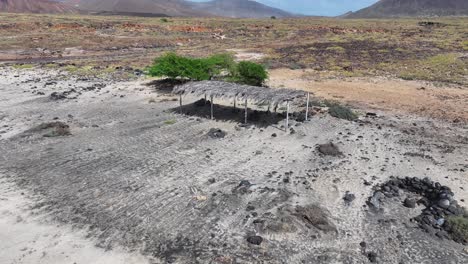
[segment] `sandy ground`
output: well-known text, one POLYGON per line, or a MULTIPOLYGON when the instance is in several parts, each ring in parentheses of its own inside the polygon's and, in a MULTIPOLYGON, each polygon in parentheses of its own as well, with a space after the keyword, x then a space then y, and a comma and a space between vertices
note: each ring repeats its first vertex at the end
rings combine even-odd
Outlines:
POLYGON ((285 87, 305 90, 313 92, 316 96, 348 103, 359 107, 389 111, 397 113, 403 113, 436 118, 447 121, 463 121, 468 122, 468 87, 457 87, 445 85, 439 86, 435 86, 431 83, 420 81, 407 81, 399 79, 369 78, 352 78, 341 80, 340 79, 315 81, 311 70, 301 70, 277 69, 271 71, 269 83, 272 87, 285 87))
MULTIPOLYGON (((20 71, 4 68, 0 72, 0 166, 2 190, 8 190, 0 204, 12 213, 2 215, 0 236, 11 237, 9 230, 18 229, 14 236, 27 238, 0 243, 5 263, 40 263, 43 250, 52 256, 58 251, 79 264, 80 257, 96 256, 94 264, 117 259, 126 263, 147 261, 141 256, 122 252, 118 248, 140 252, 156 263, 368 263, 367 251, 375 252, 380 263, 467 263, 468 257, 465 247, 452 241, 439 239, 422 231, 410 218, 418 214, 422 208, 409 209, 400 205, 407 194, 386 202, 384 211, 375 215, 366 208, 366 200, 373 192, 372 187, 393 177, 427 177, 451 188, 460 204, 466 207, 468 188, 468 128, 462 124, 454 124, 404 113, 396 114, 378 110, 375 118, 362 116, 358 122, 350 122, 319 113, 306 123, 292 122, 296 133, 286 133, 281 128, 282 122, 265 128, 240 126, 235 122, 211 120, 201 117, 179 114, 171 110, 179 105, 140 81, 114 83, 101 80, 81 80, 42 70, 20 71), (25 131, 37 125, 58 119, 70 125, 72 136, 45 138, 41 133, 25 131), (338 157, 324 156, 316 151, 316 146, 333 141, 344 154, 338 157), (38 218, 48 216, 60 225, 37 222, 30 211, 12 209, 19 203, 33 204, 38 218), (55 101, 48 98, 51 93, 71 90, 79 91, 72 98, 55 101), (210 128, 219 128, 227 132, 226 138, 214 139, 206 135, 210 128), (37 235, 45 246, 61 241, 56 248, 31 247, 32 242, 37 235), (16 188, 32 195, 31 201, 17 200, 16 188), (262 236, 263 242, 257 247, 246 240, 254 235, 262 236), (356 199, 349 205, 342 200, 347 191, 356 195, 356 199), (100 89, 88 89, 104 82, 108 85, 100 89), (43 233, 62 234, 58 239, 43 233), (29 256, 25 247, 37 250, 29 256), (359 245, 366 241, 366 253, 359 245), (81 245, 80 251, 75 251, 74 243, 81 245), (23 221, 16 221, 19 213, 23 221)), ((183 102, 190 103, 199 98, 185 97, 183 102)))
POLYGON ((69 226, 65 226, 51 220, 50 217, 45 216, 33 209, 34 205, 33 198, 26 197, 24 189, 21 191, 16 187, 2 179, 0 183, 0 253, 0 263, 28 263, 32 264, 39 263, 49 264, 70 263, 82 264, 91 263, 116 264, 123 263, 149 263, 148 259, 136 253, 129 253, 121 249, 116 248, 111 251, 106 251, 101 248, 97 248, 93 239, 89 238, 84 230, 74 229, 69 226))

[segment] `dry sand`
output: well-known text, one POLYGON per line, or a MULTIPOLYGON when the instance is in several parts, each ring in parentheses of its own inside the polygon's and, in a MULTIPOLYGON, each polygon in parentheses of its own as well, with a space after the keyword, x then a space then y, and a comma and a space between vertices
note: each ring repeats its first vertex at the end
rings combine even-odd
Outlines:
POLYGON ((73 228, 53 221, 50 216, 45 216, 33 209, 34 203, 31 199, 27 198, 24 190, 20 190, 15 186, 1 178, 0 183, 0 263, 47 264, 55 264, 67 263, 86 264, 94 263, 111 264, 150 263, 148 259, 137 253, 130 253, 118 248, 108 251, 95 246, 96 241, 94 239, 87 237, 87 233, 83 230, 73 228))
MULTIPOLYGON (((10 242, 0 242, 0 248, 15 248, 6 255, 6 263, 14 263, 20 259, 39 263, 44 246, 38 246, 32 254, 18 250, 33 247, 30 238, 41 237, 41 244, 48 245, 61 241, 56 248, 45 248, 49 255, 62 252, 72 260, 93 256, 104 258, 101 264, 106 260, 146 261, 140 255, 124 253, 115 248, 134 250, 152 258, 155 263, 367 263, 367 252, 375 252, 380 263, 467 263, 468 256, 463 245, 447 240, 441 240, 422 231, 410 218, 418 214, 422 208, 409 209, 400 205, 407 194, 385 201, 384 212, 376 214, 368 210, 365 200, 373 193, 373 186, 386 181, 391 177, 427 177, 450 187, 463 207, 468 197, 468 143, 466 126, 403 113, 396 114, 377 110, 378 117, 362 117, 355 123, 319 114, 306 123, 293 123, 295 134, 286 133, 281 127, 282 122, 265 128, 243 127, 236 123, 183 115, 170 111, 179 104, 140 81, 115 83, 101 80, 77 80, 58 73, 39 70, 21 71, 2 68, 0 81, 0 166, 2 189, 10 190, 0 205, 11 209, 18 203, 16 189, 30 193, 39 220, 46 215, 61 225, 37 223, 29 211, 10 210, 11 216, 3 217, 0 236, 12 236, 4 230, 18 229, 26 230, 27 238, 12 246, 10 242), (70 125, 72 136, 44 138, 41 133, 24 133, 27 129, 57 119, 70 125), (317 145, 333 141, 344 154, 338 157, 324 156, 316 151, 317 145), (52 101, 48 94, 71 90, 80 91, 71 99, 52 101), (206 135, 211 128, 219 128, 227 132, 226 138, 214 139, 206 135), (260 246, 249 243, 247 239, 255 234, 264 238, 260 246), (356 198, 349 206, 342 200, 347 192, 353 193, 356 198), (75 242, 83 246, 83 251, 73 251, 75 242), (103 82, 107 84, 104 88, 87 89, 103 82), (111 252, 93 248, 93 243, 111 252), (366 241, 366 253, 359 245, 366 241), (83 233, 89 236, 89 240, 82 240, 83 233), (23 220, 16 222, 19 213, 23 220), (44 238, 43 233, 53 234, 44 238)), ((199 98, 185 97, 183 102, 190 103, 199 98)))
POLYGON ((420 81, 407 81, 399 79, 377 78, 355 78, 324 80, 314 80, 317 73, 310 70, 302 70, 276 69, 271 71, 269 83, 272 87, 285 87, 299 89, 313 92, 317 96, 327 99, 330 99, 352 104, 352 105, 369 109, 374 109, 397 113, 407 113, 415 115, 441 119, 449 122, 455 120, 468 122, 468 88, 444 84, 436 86, 431 83, 420 81))

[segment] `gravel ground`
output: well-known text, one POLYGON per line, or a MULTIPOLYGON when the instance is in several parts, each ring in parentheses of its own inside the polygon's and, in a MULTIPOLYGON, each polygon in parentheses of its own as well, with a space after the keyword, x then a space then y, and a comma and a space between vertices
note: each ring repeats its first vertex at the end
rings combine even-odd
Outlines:
MULTIPOLYGON (((421 213, 420 206, 412 209, 401 206, 405 196, 384 201, 384 212, 374 213, 367 209, 366 202, 376 184, 383 183, 391 177, 427 177, 451 188, 462 207, 468 198, 468 127, 411 116, 377 113, 377 117, 362 117, 356 123, 338 119, 322 114, 315 115, 309 122, 294 124, 294 134, 284 132, 278 124, 264 128, 242 127, 234 122, 219 121, 177 114, 169 110, 179 104, 160 94, 142 80, 129 82, 108 82, 104 80, 79 80, 54 72, 37 69, 29 71, 1 68, 0 73, 0 171, 2 184, 12 184, 29 193, 35 202, 34 208, 54 221, 82 229, 101 247, 110 250, 118 246, 152 257, 153 263, 365 263, 373 260, 382 263, 467 263, 468 255, 463 245, 427 234, 409 219, 421 213), (69 125, 71 136, 44 137, 44 131, 31 129, 43 123, 60 121, 69 125), (317 151, 317 145, 333 142, 343 154, 338 156, 328 156, 317 151), (227 132, 225 138, 213 138, 206 135, 214 127, 227 132), (49 95, 54 92, 61 94, 65 91, 66 99, 52 100, 49 95), (355 200, 344 202, 346 192, 355 196, 355 200)), ((184 98, 185 103, 199 98, 184 98)))

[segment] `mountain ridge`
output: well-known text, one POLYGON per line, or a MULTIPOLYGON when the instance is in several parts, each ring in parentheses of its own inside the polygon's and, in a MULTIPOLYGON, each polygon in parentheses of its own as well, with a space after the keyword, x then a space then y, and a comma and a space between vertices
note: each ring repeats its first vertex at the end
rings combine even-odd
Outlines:
POLYGON ((291 16, 291 14, 285 11, 265 5, 255 1, 249 0, 216 0, 205 2, 196 2, 181 0, 92 0, 68 0, 77 9, 88 12, 103 12, 126 13, 153 13, 164 14, 170 16, 188 16, 203 17, 216 16, 241 18, 249 17, 256 18, 269 17, 273 16, 280 17, 291 16))
POLYGON ((74 13, 77 11, 73 7, 65 3, 49 0, 0 0, 0 12, 19 13, 74 13))
POLYGON ((468 15, 468 0, 381 0, 370 6, 349 14, 345 18, 377 18, 400 17, 431 16, 463 16, 468 15))

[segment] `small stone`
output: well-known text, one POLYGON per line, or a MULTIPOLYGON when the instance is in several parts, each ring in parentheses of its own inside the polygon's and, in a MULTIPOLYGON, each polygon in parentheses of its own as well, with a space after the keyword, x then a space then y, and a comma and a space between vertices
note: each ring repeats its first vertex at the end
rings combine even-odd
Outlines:
POLYGON ((278 134, 274 133, 270 136, 273 137, 277 137, 277 135, 278 134))
POLYGON ((450 205, 450 201, 447 199, 442 199, 438 201, 437 205, 440 206, 440 207, 445 209, 449 207, 450 205))
POLYGON ((354 194, 350 193, 348 190, 343 198, 344 201, 349 204, 350 203, 356 199, 354 198, 356 198, 354 194))
POLYGON ((250 187, 252 184, 247 180, 241 180, 240 185, 239 183, 239 187, 245 186, 250 187))
POLYGON ((445 219, 444 218, 440 218, 436 220, 436 225, 441 226, 445 223, 445 219))
POLYGON ((416 201, 414 199, 406 198, 403 203, 404 206, 408 208, 415 208, 416 206, 416 201))
POLYGON ((448 233, 446 231, 442 230, 437 232, 436 233, 435 235, 440 238, 442 239, 447 238, 449 237, 448 233))
POLYGON ((263 238, 259 236, 251 236, 247 238, 247 241, 252 244, 256 245, 260 245, 263 241, 263 238))
POLYGON ((376 263, 377 261, 377 254, 374 252, 369 252, 367 255, 367 257, 371 263, 376 263))

